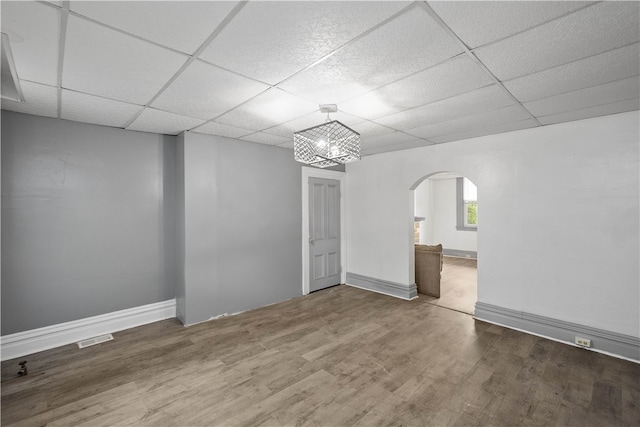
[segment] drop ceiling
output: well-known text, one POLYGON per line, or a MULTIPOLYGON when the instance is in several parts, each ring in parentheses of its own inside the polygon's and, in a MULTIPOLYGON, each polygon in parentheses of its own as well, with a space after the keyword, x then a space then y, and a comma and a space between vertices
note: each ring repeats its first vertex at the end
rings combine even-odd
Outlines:
POLYGON ((25 102, 3 99, 1 109, 134 130, 174 135, 186 131, 217 135, 292 149, 292 132, 325 122, 317 105, 335 102, 340 110, 331 117, 362 133, 363 155, 449 142, 466 138, 540 126, 639 109, 640 55, 640 2, 519 1, 515 2, 288 1, 276 2, 141 2, 89 1, 37 2, 1 1, 2 32, 8 36, 25 102))

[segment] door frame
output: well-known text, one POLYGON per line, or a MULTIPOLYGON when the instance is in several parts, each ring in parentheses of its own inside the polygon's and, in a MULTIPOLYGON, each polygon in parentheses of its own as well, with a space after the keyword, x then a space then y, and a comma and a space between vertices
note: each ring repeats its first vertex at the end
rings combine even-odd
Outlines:
POLYGON ((345 199, 346 189, 346 172, 327 170, 311 167, 302 167, 302 292, 304 296, 310 293, 310 281, 309 277, 310 271, 309 258, 310 254, 309 247, 309 217, 310 213, 309 204, 309 177, 338 180, 340 184, 340 248, 341 254, 340 264, 341 269, 340 278, 341 283, 346 283, 346 205, 345 199))

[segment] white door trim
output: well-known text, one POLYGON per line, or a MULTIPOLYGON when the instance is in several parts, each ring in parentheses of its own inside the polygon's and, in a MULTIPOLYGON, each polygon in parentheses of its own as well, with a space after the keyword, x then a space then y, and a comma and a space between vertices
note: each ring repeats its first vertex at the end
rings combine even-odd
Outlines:
POLYGON ((340 220, 341 272, 340 279, 342 284, 346 282, 346 223, 345 219, 346 213, 345 193, 346 189, 345 181, 347 173, 338 171, 327 170, 311 167, 302 167, 302 289, 303 295, 309 294, 310 283, 309 276, 309 193, 309 187, 308 180, 311 177, 339 180, 340 184, 340 220))

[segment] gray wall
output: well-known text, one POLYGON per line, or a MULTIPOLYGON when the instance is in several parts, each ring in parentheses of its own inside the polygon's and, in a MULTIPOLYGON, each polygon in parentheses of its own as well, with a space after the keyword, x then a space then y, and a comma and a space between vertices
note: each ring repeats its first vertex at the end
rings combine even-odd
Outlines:
POLYGON ((172 299, 177 275, 176 264, 175 137, 136 132, 2 111, 2 305, 2 335, 18 332, 156 302, 172 299))
POLYGON ((178 157, 184 159, 182 196, 184 201, 184 259, 184 274, 178 294, 185 294, 184 306, 178 308, 182 321, 187 324, 197 323, 222 314, 230 314, 273 303, 301 295, 301 165, 294 161, 292 151, 248 142, 187 132, 178 149, 178 157))

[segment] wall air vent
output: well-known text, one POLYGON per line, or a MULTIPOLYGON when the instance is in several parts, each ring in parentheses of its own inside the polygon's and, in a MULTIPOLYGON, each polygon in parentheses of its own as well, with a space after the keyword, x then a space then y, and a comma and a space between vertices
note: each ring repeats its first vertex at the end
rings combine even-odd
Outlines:
POLYGON ((1 98, 21 102, 25 101, 23 95, 20 85, 12 54, 10 47, 9 38, 5 33, 2 33, 1 46, 1 98))
POLYGON ((79 348, 83 348, 94 345, 102 343, 108 341, 113 340, 113 338, 112 334, 108 334, 100 336, 84 340, 81 341, 77 343, 79 348))

